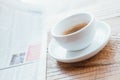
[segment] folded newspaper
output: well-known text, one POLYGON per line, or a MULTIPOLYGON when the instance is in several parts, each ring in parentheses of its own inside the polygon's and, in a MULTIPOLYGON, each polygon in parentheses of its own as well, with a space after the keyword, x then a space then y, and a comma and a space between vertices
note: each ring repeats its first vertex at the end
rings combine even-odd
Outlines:
POLYGON ((46 48, 47 40, 47 34, 44 33, 46 32, 43 32, 41 33, 42 37, 41 35, 41 40, 37 41, 31 42, 25 47, 24 46, 24 50, 18 51, 18 53, 16 53, 2 54, 0 57, 0 80, 46 80, 46 52, 47 46, 46 48))
POLYGON ((30 12, 26 10, 16 8, 11 5, 3 3, 7 1, 1 0, 0 3, 0 80, 45 80, 46 70, 46 43, 47 41, 46 36, 47 38, 46 31, 42 29, 46 27, 43 26, 43 20, 42 16, 44 16, 39 12, 35 12, 35 10, 32 11, 32 9, 30 12))

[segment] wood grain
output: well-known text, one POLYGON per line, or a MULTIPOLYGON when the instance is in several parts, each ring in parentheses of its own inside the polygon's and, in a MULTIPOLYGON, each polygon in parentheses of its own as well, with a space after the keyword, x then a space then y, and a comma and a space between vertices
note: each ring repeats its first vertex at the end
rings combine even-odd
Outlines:
POLYGON ((106 47, 95 56, 87 60, 81 62, 69 64, 58 62, 52 58, 48 55, 47 72, 47 79, 49 80, 53 80, 57 79, 58 80, 58 79, 63 80, 63 79, 68 80, 72 79, 73 80, 77 79, 90 80, 88 79, 92 80, 101 79, 105 77, 108 77, 112 75, 113 77, 120 73, 120 47, 117 46, 120 46, 120 34, 114 34, 116 35, 112 35, 109 42, 106 47))

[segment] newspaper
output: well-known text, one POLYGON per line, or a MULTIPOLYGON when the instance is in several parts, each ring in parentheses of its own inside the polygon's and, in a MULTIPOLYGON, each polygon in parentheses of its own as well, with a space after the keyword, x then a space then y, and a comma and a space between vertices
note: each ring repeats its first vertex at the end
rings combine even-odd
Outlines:
POLYGON ((46 48, 47 40, 47 33, 45 32, 41 32, 41 35, 39 35, 41 39, 42 40, 38 41, 30 42, 26 48, 25 46, 25 50, 18 51, 18 53, 2 54, 0 57, 0 80, 45 80, 46 78, 46 55, 47 49, 46 51, 47 47, 46 48))
POLYGON ((16 10, 11 9, 11 8, 0 3, 0 80, 45 80, 46 76, 46 53, 47 33, 44 28, 42 24, 43 22, 41 21, 43 21, 41 17, 42 16, 40 13, 28 12, 16 10))
POLYGON ((9 61, 9 63, 5 65, 0 65, 1 69, 0 67, 0 80, 46 80, 46 48, 47 50, 46 45, 47 36, 48 35, 44 34, 44 38, 43 36, 41 42, 33 43, 27 46, 29 47, 25 48, 28 49, 24 52, 23 52, 16 54, 12 54, 10 58, 8 59, 10 60, 5 59, 7 60, 3 62, 5 62, 9 61))

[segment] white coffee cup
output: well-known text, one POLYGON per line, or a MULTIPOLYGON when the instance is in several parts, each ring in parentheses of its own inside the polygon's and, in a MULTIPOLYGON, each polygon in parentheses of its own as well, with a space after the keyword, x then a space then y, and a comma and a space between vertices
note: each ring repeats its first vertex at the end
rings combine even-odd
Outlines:
POLYGON ((92 41, 94 37, 95 32, 94 28, 95 22, 94 16, 92 14, 85 12, 81 13, 78 13, 71 15, 67 17, 66 17, 60 21, 52 28, 51 33, 53 37, 58 43, 60 45, 64 48, 71 51, 80 50, 85 48, 89 46, 92 41), (87 25, 81 29, 75 32, 65 35, 63 35, 64 31, 65 31, 71 28, 76 25, 81 24, 83 23, 87 23, 87 25))

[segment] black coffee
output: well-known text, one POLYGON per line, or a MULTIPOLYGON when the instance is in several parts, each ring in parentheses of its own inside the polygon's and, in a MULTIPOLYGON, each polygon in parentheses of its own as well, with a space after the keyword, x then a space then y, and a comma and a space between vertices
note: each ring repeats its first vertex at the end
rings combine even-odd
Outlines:
POLYGON ((83 23, 76 25, 69 29, 63 32, 63 35, 66 35, 77 31, 81 29, 87 25, 87 23, 83 23))

